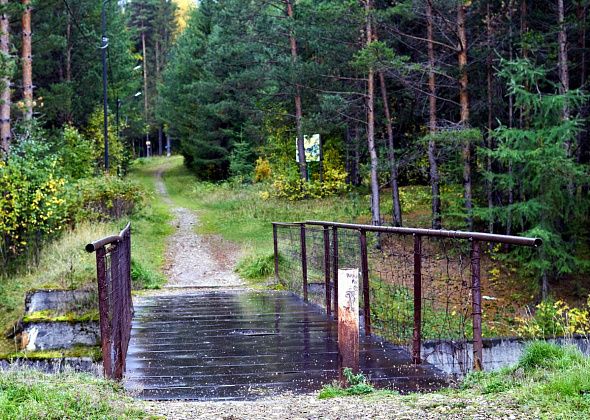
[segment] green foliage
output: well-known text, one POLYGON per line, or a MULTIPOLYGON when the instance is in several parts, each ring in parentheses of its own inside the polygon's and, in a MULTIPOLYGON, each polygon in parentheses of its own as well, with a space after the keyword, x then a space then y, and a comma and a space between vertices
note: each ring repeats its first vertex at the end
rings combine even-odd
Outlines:
POLYGON ((48 145, 40 139, 30 138, 21 140, 13 149, 7 160, 0 161, 0 216, 0 257, 4 262, 3 269, 9 259, 16 256, 24 250, 34 241, 36 246, 40 246, 39 240, 55 234, 63 228, 63 223, 67 219, 65 179, 61 175, 57 158, 51 154, 48 145))
POLYGON ((249 256, 240 261, 235 270, 243 277, 250 280, 255 280, 268 278, 270 276, 274 273, 274 253, 269 255, 259 255, 249 256))
POLYGON ((494 372, 473 372, 466 377, 462 384, 463 390, 471 390, 498 397, 504 395, 516 403, 534 411, 536 416, 542 418, 577 418, 581 419, 590 417, 590 377, 588 373, 590 366, 590 359, 582 354, 576 347, 563 346, 541 341, 532 343, 526 347, 517 365, 494 372))
POLYGON ((154 270, 154 268, 135 258, 132 258, 131 263, 131 276, 134 289, 158 289, 165 283, 165 279, 161 272, 154 270))
POLYGON ((101 176, 103 177, 84 179, 80 180, 71 187, 69 203, 71 207, 72 218, 76 221, 101 221, 118 219, 131 213, 139 208, 145 203, 147 193, 139 184, 113 176, 101 176))
MULTIPOLYGON (((92 142, 92 155, 96 167, 104 171, 104 120, 102 108, 96 108, 90 116, 83 135, 92 142)), ((110 168, 109 173, 115 175, 124 173, 128 165, 128 157, 120 140, 117 134, 113 116, 109 115, 108 120, 109 161, 110 168)))
POLYGON ((62 173, 70 179, 75 180, 92 176, 95 172, 95 160, 93 157, 95 152, 93 143, 80 134, 80 132, 74 126, 66 125, 63 129, 63 133, 60 139, 60 143, 58 146, 58 158, 62 173))
POLYGON ((367 378, 362 373, 354 374, 352 370, 348 367, 343 369, 343 375, 346 382, 347 386, 343 388, 337 383, 323 387, 318 396, 319 399, 323 399, 346 396, 361 395, 373 393, 375 390, 373 386, 369 384, 367 378))
POLYGON ((113 382, 97 378, 88 374, 71 373, 53 374, 47 374, 32 370, 0 371, 0 419, 24 418, 33 419, 56 419, 67 418, 71 419, 112 418, 143 419, 147 414, 134 406, 133 400, 125 395, 121 386, 113 382))
POLYGON ((528 345, 520 358, 517 366, 526 370, 530 370, 542 368, 549 369, 567 369, 573 366, 584 362, 584 357, 576 347, 565 347, 543 341, 537 341, 528 345))
POLYGON ((518 326, 515 332, 520 336, 530 338, 567 337, 571 337, 575 335, 586 335, 590 334, 590 309, 587 307, 571 308, 568 304, 560 300, 556 301, 548 299, 535 306, 535 312, 524 317, 517 317, 518 326))
POLYGON ((255 167, 254 162, 255 156, 249 143, 245 141, 241 141, 234 144, 234 147, 229 157, 230 163, 229 169, 231 177, 237 177, 245 181, 250 181, 255 167))
POLYGON ((497 145, 496 150, 485 150, 486 154, 498 163, 498 167, 512 167, 512 172, 486 173, 486 177, 502 190, 511 190, 523 198, 517 202, 481 211, 484 217, 504 224, 518 224, 523 235, 540 237, 545 241, 541 250, 517 248, 513 254, 523 267, 537 277, 543 276, 558 277, 572 272, 582 266, 572 247, 585 221, 588 197, 576 191, 577 187, 587 182, 588 168, 578 163, 572 149, 580 130, 581 122, 575 117, 563 118, 564 107, 579 107, 588 97, 579 90, 572 90, 561 94, 559 87, 547 81, 547 71, 542 67, 533 65, 529 60, 521 59, 504 63, 499 74, 507 81, 509 93, 514 96, 515 106, 520 107, 527 122, 525 127, 515 128, 502 125, 492 133, 497 145))

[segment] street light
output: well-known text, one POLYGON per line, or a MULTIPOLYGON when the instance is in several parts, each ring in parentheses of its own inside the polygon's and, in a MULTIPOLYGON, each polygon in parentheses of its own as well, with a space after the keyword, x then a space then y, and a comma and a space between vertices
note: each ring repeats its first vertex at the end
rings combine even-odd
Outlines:
POLYGON ((108 130, 108 105, 107 82, 108 84, 107 75, 107 57, 108 39, 106 31, 107 30, 106 11, 106 5, 109 0, 103 0, 101 17, 102 35, 101 42, 102 64, 103 94, 103 107, 104 119, 103 123, 104 145, 104 159, 105 173, 108 173, 109 169, 109 153, 108 130))

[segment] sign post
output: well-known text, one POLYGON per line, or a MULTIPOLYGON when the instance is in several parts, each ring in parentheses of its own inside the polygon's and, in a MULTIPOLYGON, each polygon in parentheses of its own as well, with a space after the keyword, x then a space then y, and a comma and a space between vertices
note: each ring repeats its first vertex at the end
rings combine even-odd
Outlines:
POLYGON ((359 371, 359 273, 357 269, 340 269, 338 272, 339 289, 338 287, 338 333, 339 361, 340 379, 343 380, 343 368, 351 368, 355 373, 359 371))

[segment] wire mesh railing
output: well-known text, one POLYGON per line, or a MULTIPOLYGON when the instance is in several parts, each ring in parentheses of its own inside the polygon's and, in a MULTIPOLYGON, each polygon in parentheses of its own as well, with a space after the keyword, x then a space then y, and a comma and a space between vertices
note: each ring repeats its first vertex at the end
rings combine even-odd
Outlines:
POLYGON ((538 247, 542 243, 539 239, 456 231, 383 227, 325 222, 305 222, 301 223, 273 223, 275 251, 275 276, 282 286, 310 301, 325 307, 328 316, 337 315, 338 269, 358 269, 362 280, 360 296, 361 324, 366 335, 377 335, 391 342, 407 348, 416 364, 425 359, 423 341, 452 343, 453 359, 464 371, 470 368, 479 369, 483 368, 483 335, 490 337, 504 332, 498 319, 505 319, 500 308, 482 302, 482 278, 486 287, 489 282, 488 273, 493 271, 494 261, 482 253, 488 243, 495 243, 538 247))
POLYGON ((96 252, 97 273, 101 342, 104 375, 108 378, 122 380, 125 369, 125 363, 130 336, 133 307, 131 295, 131 227, 128 223, 119 235, 107 237, 87 245, 85 249, 89 252, 96 252))

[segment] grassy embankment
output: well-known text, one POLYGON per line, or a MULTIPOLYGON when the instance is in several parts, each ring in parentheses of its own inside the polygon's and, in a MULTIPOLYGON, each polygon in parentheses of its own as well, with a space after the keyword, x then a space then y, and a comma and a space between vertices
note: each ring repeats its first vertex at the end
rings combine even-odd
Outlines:
POLYGON ((137 406, 130 397, 126 396, 121 386, 113 382, 100 379, 87 374, 70 373, 51 375, 41 373, 37 371, 22 370, 18 371, 3 372, 0 376, 0 420, 25 419, 145 419, 150 417, 137 406))
MULTIPOLYGON (((21 268, 17 273, 7 278, 0 278, 0 333, 7 331, 22 315, 24 308, 24 297, 28 290, 44 288, 67 289, 94 287, 96 275, 95 258, 94 254, 88 254, 84 249, 85 244, 120 231, 129 220, 132 224, 132 275, 135 289, 159 288, 166 281, 161 270, 164 262, 165 237, 172 232, 172 227, 168 223, 171 217, 166 205, 159 200, 154 199, 155 193, 152 169, 152 165, 145 165, 140 161, 134 165, 128 179, 142 184, 148 192, 145 206, 130 217, 118 221, 87 224, 78 224, 75 229, 65 231, 59 239, 43 247, 38 265, 31 264, 21 268)), ((15 352, 14 344, 0 336, 0 354, 15 352)))

